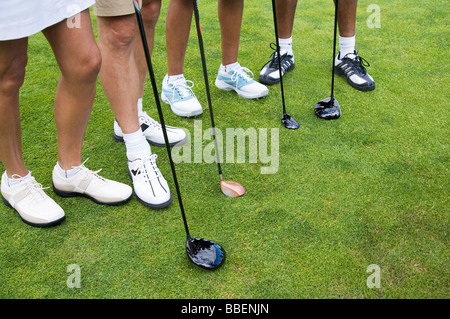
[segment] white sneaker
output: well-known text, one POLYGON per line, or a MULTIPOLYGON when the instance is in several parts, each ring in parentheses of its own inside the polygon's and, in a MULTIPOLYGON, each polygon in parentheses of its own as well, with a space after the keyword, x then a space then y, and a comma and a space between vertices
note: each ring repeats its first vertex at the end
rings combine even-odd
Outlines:
POLYGON ((1 190, 3 202, 8 206, 16 210, 19 215, 24 222, 32 226, 45 227, 60 224, 65 218, 64 210, 52 199, 44 192, 44 189, 41 184, 37 183, 33 176, 26 177, 14 176, 21 180, 18 184, 11 186, 8 184, 6 172, 4 172, 1 178, 1 190))
POLYGON ((247 68, 240 66, 227 72, 223 71, 219 68, 218 74, 215 81, 215 84, 217 88, 228 91, 234 90, 239 96, 249 99, 254 99, 266 97, 270 90, 264 85, 258 82, 253 79, 253 73, 247 68))
MULTIPOLYGON (((152 145, 163 147, 165 146, 165 142, 162 128, 161 124, 152 118, 144 111, 139 118, 139 123, 142 130, 148 142, 152 145)), ((178 145, 182 145, 187 139, 186 133, 183 129, 171 126, 166 125, 166 129, 170 147, 171 146, 178 145)), ((116 119, 114 121, 114 139, 119 142, 124 142, 123 133, 116 119)))
POLYGON ((168 82, 168 77, 167 73, 163 80, 161 98, 163 102, 170 105, 172 111, 177 115, 183 117, 195 117, 203 113, 202 107, 196 97, 192 90, 194 84, 192 81, 182 78, 171 83, 168 82))
POLYGON ((53 170, 52 179, 54 192, 60 196, 64 197, 83 196, 89 198, 98 204, 115 205, 119 205, 128 201, 132 195, 132 188, 125 184, 103 178, 97 174, 100 170, 94 172, 85 167, 83 163, 80 167, 80 171, 73 176, 68 178, 62 176, 56 165, 53 170))
POLYGON ((135 194, 139 202, 140 202, 145 206, 157 209, 163 208, 171 204, 172 198, 168 185, 158 168, 156 162, 157 154, 153 154, 148 157, 141 159, 137 159, 128 163, 129 173, 132 180, 135 194))

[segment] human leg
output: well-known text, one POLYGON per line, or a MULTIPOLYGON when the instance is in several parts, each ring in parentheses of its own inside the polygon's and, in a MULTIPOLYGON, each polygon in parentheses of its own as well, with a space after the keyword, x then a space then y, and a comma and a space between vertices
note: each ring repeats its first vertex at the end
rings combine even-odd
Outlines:
POLYGON ((371 65, 367 61, 359 56, 357 50, 355 49, 356 37, 355 29, 356 27, 356 22, 357 0, 340 0, 338 3, 338 14, 339 36, 339 48, 340 50, 335 59, 335 70, 336 74, 343 76, 352 87, 362 91, 370 91, 375 89, 375 82, 371 76, 367 72, 366 67, 371 65))
MULTIPOLYGON (((277 0, 276 2, 277 23, 278 33, 278 41, 280 46, 281 64, 281 75, 284 76, 284 74, 291 71, 295 68, 294 55, 292 47, 292 34, 297 2, 297 0, 277 0)), ((276 47, 271 43, 271 47, 274 51, 272 54, 270 59, 261 69, 259 77, 259 82, 269 85, 280 83, 280 76, 278 58, 276 47)))
POLYGON ((0 41, 0 137, 0 159, 6 170, 9 179, 15 174, 20 176, 24 176, 28 174, 22 155, 22 149, 21 130, 19 106, 19 91, 24 81, 25 73, 25 69, 27 62, 27 52, 28 38, 23 38, 18 40, 0 41))
POLYGON ((220 24, 221 32, 222 64, 221 62, 215 84, 217 88, 228 91, 234 91, 240 96, 249 99, 264 98, 269 92, 268 88, 253 80, 253 73, 247 68, 241 66, 238 62, 238 58, 239 46, 244 4, 244 0, 218 0, 218 15, 220 24))
POLYGON ((203 112, 202 107, 198 101, 192 89, 194 82, 185 79, 183 68, 192 19, 193 8, 193 4, 192 0, 171 0, 169 3, 166 20, 166 43, 168 72, 163 80, 161 96, 163 101, 171 106, 171 110, 176 114, 183 117, 193 117, 198 116, 203 112))
POLYGON ((42 31, 52 48, 61 73, 55 97, 55 120, 58 137, 58 161, 53 170, 53 186, 56 193, 62 196, 71 196, 80 195, 88 197, 99 203, 113 205, 125 202, 132 196, 132 189, 127 185, 123 184, 100 177, 97 173, 89 170, 81 162, 81 153, 85 131, 90 117, 96 89, 96 81, 101 65, 101 57, 100 52, 95 42, 90 19, 89 10, 84 10, 80 15, 80 28, 69 28, 64 20, 42 31))
POLYGON ((44 192, 42 186, 38 184, 26 167, 22 155, 22 141, 19 106, 19 92, 24 80, 27 61, 27 52, 28 38, 23 38, 16 40, 0 41, 0 159, 6 170, 1 177, 1 192, 4 203, 16 210, 23 221, 31 225, 44 227, 59 224, 65 217, 64 211, 44 192))
POLYGON ((140 128, 138 120, 136 104, 137 105, 139 81, 139 74, 133 50, 135 34, 137 28, 134 15, 128 14, 129 15, 108 17, 97 16, 98 32, 98 46, 100 50, 103 61, 100 76, 101 83, 123 133, 131 133, 136 131, 140 128))
POLYGON ((139 201, 152 208, 161 208, 170 204, 172 199, 167 183, 160 173, 155 161, 156 155, 152 154, 151 149, 142 130, 138 115, 137 103, 138 97, 142 92, 139 74, 135 43, 137 30, 136 18, 133 13, 119 16, 97 16, 99 37, 99 46, 103 59, 103 63, 100 78, 105 92, 116 116, 115 129, 115 136, 118 140, 116 132, 120 131, 120 139, 125 142, 127 153, 129 174, 132 179, 135 193, 139 201))

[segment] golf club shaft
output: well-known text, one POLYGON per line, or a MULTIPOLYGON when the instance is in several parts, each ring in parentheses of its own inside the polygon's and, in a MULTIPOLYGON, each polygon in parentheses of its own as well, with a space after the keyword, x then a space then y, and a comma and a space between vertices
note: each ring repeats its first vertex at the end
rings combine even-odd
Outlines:
POLYGON ((181 212, 187 237, 190 238, 188 226, 185 214, 180 191, 175 169, 171 154, 171 150, 169 144, 164 118, 157 88, 155 77, 153 70, 152 64, 147 42, 141 14, 139 6, 135 0, 132 1, 134 5, 140 33, 148 68, 149 72, 155 100, 160 120, 166 147, 170 163, 172 173, 176 190, 181 212))
POLYGON ((217 161, 220 180, 222 180, 222 171, 220 161, 219 151, 216 136, 214 119, 212 106, 210 92, 208 77, 207 72, 206 61, 204 51, 203 41, 201 29, 200 25, 200 21, 197 0, 193 0, 193 7, 195 19, 198 38, 201 57, 205 85, 207 97, 209 111, 212 130, 215 146, 215 150, 217 161))
POLYGON ((284 92, 283 81, 282 77, 281 62, 280 47, 279 42, 278 31, 277 18, 276 5, 275 0, 272 0, 274 26, 276 41, 277 52, 278 58, 278 64, 280 81, 282 100, 283 110, 283 114, 286 113, 285 101, 284 92))
POLYGON ((337 30, 338 10, 338 0, 335 0, 335 10, 334 25, 334 29, 333 48, 332 66, 331 70, 332 74, 331 93, 331 98, 334 99, 334 80, 335 76, 334 69, 334 64, 336 53, 336 42, 337 30))

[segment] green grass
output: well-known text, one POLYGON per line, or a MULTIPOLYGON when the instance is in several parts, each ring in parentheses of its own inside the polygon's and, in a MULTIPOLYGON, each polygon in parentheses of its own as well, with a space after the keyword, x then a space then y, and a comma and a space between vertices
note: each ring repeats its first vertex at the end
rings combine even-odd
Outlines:
MULTIPOLYGON (((184 251, 185 235, 165 148, 151 147, 158 156, 159 167, 170 184, 175 200, 170 207, 157 211, 146 208, 133 199, 126 205, 118 207, 99 206, 84 198, 59 199, 51 190, 46 191, 65 209, 67 219, 62 225, 45 230, 25 225, 11 208, 0 206, 0 298, 390 298, 449 298, 449 149, 448 126, 449 42, 447 1, 433 1, 433 7, 421 1, 378 1, 381 11, 381 28, 369 29, 366 24, 368 1, 359 1, 357 24, 357 49, 371 64, 369 71, 376 81, 376 91, 363 93, 353 89, 340 77, 336 77, 335 94, 342 107, 343 117, 336 121, 322 121, 313 114, 313 105, 330 94, 330 63, 332 48, 333 8, 330 0, 300 2, 295 21, 294 42, 296 69, 287 75, 284 82, 287 109, 302 125, 298 131, 285 130, 280 124, 281 110, 280 85, 271 86, 268 98, 255 101, 245 100, 230 92, 219 91, 213 84, 221 58, 217 2, 200 1, 200 11, 216 125, 224 132, 226 128, 279 128, 280 165, 276 174, 260 175, 261 163, 223 163, 224 178, 244 183, 248 194, 235 200, 221 194, 215 163, 179 163, 176 167, 191 235, 215 240, 224 246, 228 254, 226 263, 216 271, 209 272, 191 265, 184 251), (381 288, 368 288, 366 268, 372 264, 380 265, 381 288), (66 287, 70 263, 81 266, 81 289, 66 287)), ((21 93, 24 156, 28 167, 39 182, 51 186, 51 171, 57 159, 56 138, 52 104, 59 71, 44 36, 38 34, 30 38, 27 74, 21 93)), ((86 134, 83 155, 90 169, 103 168, 101 175, 129 184, 124 145, 115 142, 112 137, 113 114, 99 82, 94 108, 86 134)), ((270 1, 245 0, 239 62, 257 74, 270 55, 269 43, 274 40, 270 1)), ((201 117, 203 129, 210 127, 197 38, 193 24, 185 65, 185 76, 195 82, 195 91, 206 111, 201 117)), ((166 72, 164 25, 167 3, 163 0, 163 8, 157 28, 153 61, 158 84, 166 72)), ((164 105, 166 123, 186 128, 193 134, 194 120, 179 118, 164 105)), ((158 118, 149 81, 144 99, 145 110, 153 117, 158 118)))

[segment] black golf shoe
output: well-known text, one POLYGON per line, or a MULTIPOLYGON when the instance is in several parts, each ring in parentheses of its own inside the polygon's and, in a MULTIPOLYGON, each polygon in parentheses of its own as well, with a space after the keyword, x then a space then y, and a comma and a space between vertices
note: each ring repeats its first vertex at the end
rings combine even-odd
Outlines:
MULTIPOLYGON (((262 67, 259 77, 259 82, 267 85, 271 85, 276 84, 280 82, 279 68, 278 53, 276 49, 276 44, 272 42, 270 46, 275 52, 271 55, 271 59, 262 67)), ((295 68, 294 57, 293 55, 289 55, 286 51, 280 50, 281 58, 281 65, 282 77, 286 73, 291 71, 295 68)))
POLYGON ((350 53, 341 58, 339 53, 336 58, 334 70, 335 74, 345 77, 350 85, 355 88, 362 91, 370 91, 375 89, 375 82, 371 76, 367 72, 366 67, 370 66, 369 62, 358 55, 355 49, 354 53, 350 53))

